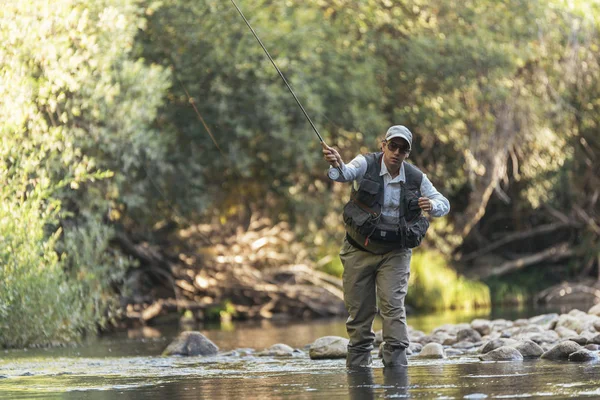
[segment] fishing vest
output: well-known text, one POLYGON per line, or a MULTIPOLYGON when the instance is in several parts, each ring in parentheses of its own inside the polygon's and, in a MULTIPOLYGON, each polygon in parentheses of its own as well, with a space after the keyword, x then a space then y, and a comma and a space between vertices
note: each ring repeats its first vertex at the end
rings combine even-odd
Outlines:
POLYGON ((381 212, 384 201, 384 183, 383 176, 380 176, 381 168, 382 152, 364 154, 367 161, 367 170, 357 190, 353 185, 350 201, 344 206, 343 215, 348 241, 355 246, 367 251, 377 254, 384 254, 390 251, 401 248, 413 248, 418 246, 424 237, 429 226, 429 221, 423 214, 418 204, 418 198, 422 196, 420 190, 423 174, 420 170, 411 164, 403 162, 405 174, 405 182, 400 182, 401 188, 399 215, 399 221, 395 230, 383 229, 381 222, 381 212))

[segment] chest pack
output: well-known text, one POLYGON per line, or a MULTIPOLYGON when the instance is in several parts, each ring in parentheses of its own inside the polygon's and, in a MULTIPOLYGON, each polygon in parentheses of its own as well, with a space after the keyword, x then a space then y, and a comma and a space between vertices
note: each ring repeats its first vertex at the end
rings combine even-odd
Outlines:
POLYGON ((401 182, 401 192, 399 210, 399 217, 397 226, 393 230, 388 226, 384 227, 381 222, 381 213, 384 201, 384 183, 383 176, 380 176, 381 168, 382 152, 366 154, 367 170, 357 190, 353 187, 350 199, 344 208, 343 214, 348 239, 353 245, 376 254, 383 254, 396 249, 417 247, 422 241, 429 226, 429 220, 423 215, 418 203, 418 199, 421 195, 420 188, 423 176, 422 172, 411 164, 404 162, 405 182, 401 182))

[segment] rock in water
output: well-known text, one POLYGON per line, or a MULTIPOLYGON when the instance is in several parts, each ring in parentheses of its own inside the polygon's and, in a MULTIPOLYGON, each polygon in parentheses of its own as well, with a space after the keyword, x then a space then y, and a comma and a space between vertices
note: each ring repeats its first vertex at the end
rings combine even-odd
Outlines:
POLYGON ((502 346, 487 353, 479 355, 479 358, 483 361, 523 361, 523 356, 516 348, 506 346, 502 346))
POLYGON ((541 346, 534 342, 530 340, 526 340, 514 346, 514 348, 520 352, 524 358, 539 358, 544 352, 541 346))
POLYGON ((569 355, 581 349, 580 345, 572 341, 568 341, 561 342, 549 350, 542 354, 541 358, 545 359, 554 360, 568 360, 569 355))
POLYGON ((427 343, 423 348, 420 353, 417 357, 421 358, 434 359, 439 359, 446 358, 444 350, 442 345, 437 343, 427 343))
POLYGON ((168 346, 163 353, 163 355, 201 356, 209 356, 216 355, 219 350, 216 345, 202 334, 196 331, 186 331, 188 332, 183 332, 168 346))
POLYGON ((292 357, 294 354, 294 349, 286 344, 279 343, 271 346, 270 348, 256 354, 258 356, 282 357, 292 357))
POLYGON ((326 336, 318 339, 310 346, 309 355, 311 359, 333 359, 346 358, 347 354, 347 347, 349 340, 342 337, 334 336, 326 336))
POLYGON ((583 362, 599 360, 597 359, 599 358, 597 353, 586 349, 582 349, 570 354, 568 358, 569 361, 578 362, 583 362))

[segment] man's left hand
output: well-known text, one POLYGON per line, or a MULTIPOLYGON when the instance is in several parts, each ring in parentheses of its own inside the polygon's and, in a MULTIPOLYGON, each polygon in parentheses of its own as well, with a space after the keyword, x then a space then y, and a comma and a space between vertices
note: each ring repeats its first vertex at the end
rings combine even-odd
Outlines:
POLYGON ((432 210, 433 206, 432 202, 429 198, 425 197, 420 197, 418 200, 418 204, 420 208, 424 211, 430 212, 432 210))

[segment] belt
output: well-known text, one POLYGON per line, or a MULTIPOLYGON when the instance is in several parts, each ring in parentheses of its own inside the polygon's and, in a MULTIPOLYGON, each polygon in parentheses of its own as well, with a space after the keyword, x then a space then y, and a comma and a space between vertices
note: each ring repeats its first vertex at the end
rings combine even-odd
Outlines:
POLYGON ((379 240, 389 242, 400 242, 402 237, 402 236, 399 232, 386 230, 376 229, 370 237, 373 240, 379 240))

